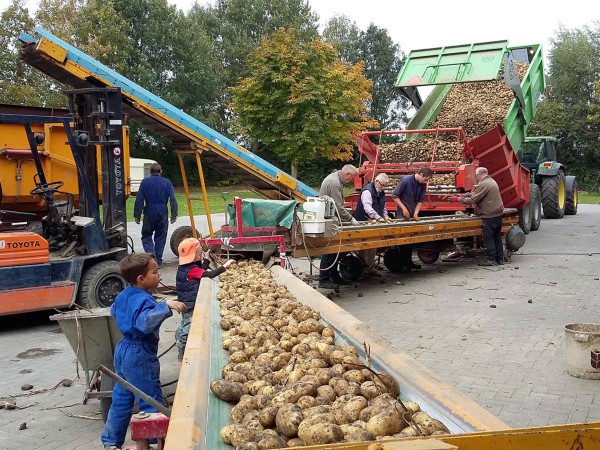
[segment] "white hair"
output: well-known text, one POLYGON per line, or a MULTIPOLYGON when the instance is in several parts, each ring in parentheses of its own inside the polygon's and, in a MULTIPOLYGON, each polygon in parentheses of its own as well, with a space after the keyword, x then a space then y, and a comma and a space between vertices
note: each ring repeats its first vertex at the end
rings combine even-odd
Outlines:
POLYGON ((478 167, 475 172, 477 176, 478 175, 487 175, 488 173, 488 172, 487 168, 483 167, 478 167))
POLYGON ((344 165, 342 169, 341 168, 342 173, 350 173, 354 175, 356 175, 358 171, 358 169, 354 166, 350 164, 346 164, 348 165, 344 165))
POLYGON ((376 176, 375 181, 379 181, 382 185, 383 184, 387 185, 389 182, 389 178, 387 174, 385 173, 380 173, 376 176))

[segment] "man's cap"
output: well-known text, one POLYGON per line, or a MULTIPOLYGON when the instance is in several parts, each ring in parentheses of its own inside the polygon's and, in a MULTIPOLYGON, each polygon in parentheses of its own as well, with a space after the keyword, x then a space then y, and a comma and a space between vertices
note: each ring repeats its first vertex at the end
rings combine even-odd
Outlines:
POLYGON ((179 263, 181 265, 190 263, 194 261, 198 247, 200 246, 198 239, 191 237, 185 239, 181 241, 178 247, 179 263))

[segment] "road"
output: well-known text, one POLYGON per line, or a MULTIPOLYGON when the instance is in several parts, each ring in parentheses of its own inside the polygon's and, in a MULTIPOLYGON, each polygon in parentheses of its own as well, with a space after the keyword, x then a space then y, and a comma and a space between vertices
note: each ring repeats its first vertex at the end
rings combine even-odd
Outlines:
MULTIPOLYGON (((334 301, 393 343, 513 427, 521 427, 600 420, 600 381, 573 378, 565 373, 564 325, 570 323, 599 322, 599 273, 600 243, 595 232, 600 219, 600 205, 580 205, 579 214, 559 220, 543 220, 541 229, 528 235, 526 246, 513 257, 513 263, 498 268, 478 267, 475 260, 451 263, 437 263, 410 274, 392 274, 382 269, 383 277, 369 279, 356 286, 343 287, 334 301)), ((0 410, 0 448, 73 449, 101 448, 99 438, 102 426, 98 399, 82 404, 86 380, 80 367, 78 378, 74 354, 56 322, 47 319, 54 312, 0 318, 0 398, 51 389, 29 396, 12 397, 22 409, 0 410), (63 379, 74 380, 71 387, 53 387, 63 379), (22 384, 33 384, 33 391, 21 391, 22 384)), ((161 359, 163 383, 176 379, 178 370, 175 351, 171 350, 161 359)), ((161 329, 161 351, 172 345, 178 317, 172 317, 161 329)), ((165 284, 173 285, 176 257, 167 248, 162 274, 165 284)), ((307 261, 291 260, 295 272, 304 278, 308 266, 307 261)), ((141 250, 138 225, 130 224, 130 231, 137 251, 141 250)), ((206 224, 200 220, 196 228, 206 234, 206 224)), ((175 225, 190 223, 181 217, 175 225)), ((216 214, 215 227, 221 226, 216 214)), ((167 393, 172 393, 174 386, 168 386, 167 393)))

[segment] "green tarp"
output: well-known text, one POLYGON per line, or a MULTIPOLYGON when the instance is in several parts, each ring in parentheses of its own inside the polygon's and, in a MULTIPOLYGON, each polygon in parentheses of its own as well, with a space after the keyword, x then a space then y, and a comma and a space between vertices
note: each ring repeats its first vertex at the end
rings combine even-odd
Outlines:
MULTIPOLYGON (((295 208, 298 203, 296 200, 276 200, 254 199, 246 199, 242 201, 242 225, 245 227, 268 227, 281 226, 290 229, 294 219, 295 208)), ((229 225, 236 226, 236 217, 233 205, 228 205, 229 225)))

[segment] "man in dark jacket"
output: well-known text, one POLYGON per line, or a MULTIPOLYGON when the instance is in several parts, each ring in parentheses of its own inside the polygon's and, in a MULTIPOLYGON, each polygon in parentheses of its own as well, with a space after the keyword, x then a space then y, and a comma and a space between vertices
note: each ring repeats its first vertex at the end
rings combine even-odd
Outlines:
POLYGON ((171 212, 171 224, 176 221, 178 212, 178 205, 175 195, 173 186, 170 180, 162 177, 162 169, 160 165, 156 163, 150 167, 150 176, 142 180, 137 195, 134 207, 134 216, 136 223, 140 223, 142 212, 144 216, 143 220, 141 241, 145 252, 155 254, 159 267, 162 265, 162 258, 167 236, 168 228, 168 215, 167 202, 170 202, 171 212))
POLYGON ((476 168, 476 178, 478 183, 472 193, 468 193, 463 196, 455 196, 451 199, 466 205, 474 205, 478 214, 483 218, 483 240, 486 251, 487 260, 478 264, 481 266, 490 266, 503 265, 504 261, 503 246, 501 233, 503 212, 504 208, 499 188, 497 184, 488 174, 488 170, 483 167, 476 168))
MULTIPOLYGON (((430 168, 426 167, 421 169, 416 173, 402 178, 392 193, 391 198, 397 205, 397 217, 409 219, 420 220, 419 214, 422 204, 425 199, 427 185, 433 174, 430 168)), ((420 269, 421 265, 415 264, 412 260, 413 245, 404 245, 399 248, 403 265, 402 271, 409 272, 413 269, 420 269)))
MULTIPOLYGON (((358 203, 353 217, 358 221, 377 220, 377 221, 386 222, 390 221, 386 208, 386 196, 385 189, 389 182, 389 178, 386 173, 381 173, 376 176, 374 181, 365 185, 361 191, 358 203)), ((361 257, 365 261, 366 267, 365 275, 375 277, 382 277, 375 268, 375 258, 377 249, 370 249, 366 250, 362 250, 358 252, 361 257)))

